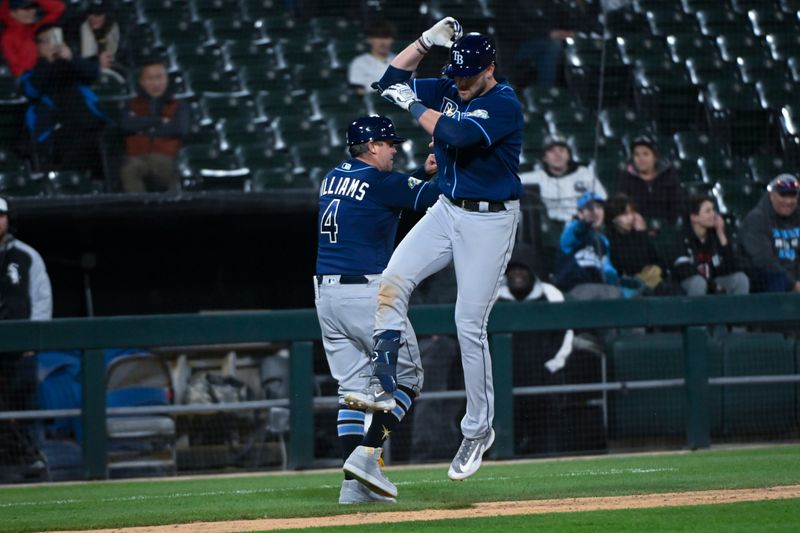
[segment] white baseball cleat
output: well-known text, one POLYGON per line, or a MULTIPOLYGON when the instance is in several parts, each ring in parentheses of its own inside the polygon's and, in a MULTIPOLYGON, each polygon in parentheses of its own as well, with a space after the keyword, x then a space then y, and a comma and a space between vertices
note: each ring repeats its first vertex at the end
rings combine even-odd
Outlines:
POLYGON ((343 480, 339 497, 339 504, 343 505, 365 503, 396 503, 396 499, 383 496, 374 492, 357 480, 353 479, 351 480, 343 480))
POLYGON ((392 394, 385 391, 377 378, 373 377, 366 389, 362 391, 345 393, 344 398, 344 402, 350 409, 364 410, 372 412, 377 411, 392 411, 396 406, 396 402, 392 394))
POLYGON ((383 471, 381 458, 382 448, 367 447, 362 445, 357 447, 350 455, 344 464, 343 468, 344 472, 355 478, 360 482, 367 486, 370 490, 386 497, 393 498, 397 497, 397 488, 386 476, 383 471))
POLYGON ((448 477, 453 480, 463 480, 475 473, 481 465, 482 457, 485 452, 491 447, 495 438, 495 432, 491 427, 488 433, 481 437, 472 439, 464 438, 456 455, 451 463, 448 472, 448 477))

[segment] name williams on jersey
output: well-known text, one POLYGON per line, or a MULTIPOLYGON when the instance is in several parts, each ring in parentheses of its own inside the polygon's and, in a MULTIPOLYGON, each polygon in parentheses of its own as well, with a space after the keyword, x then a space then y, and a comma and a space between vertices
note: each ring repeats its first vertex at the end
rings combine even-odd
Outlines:
POLYGON ((328 176, 322 180, 320 191, 320 196, 331 195, 347 196, 359 201, 363 199, 369 187, 369 183, 355 178, 339 176, 328 176))

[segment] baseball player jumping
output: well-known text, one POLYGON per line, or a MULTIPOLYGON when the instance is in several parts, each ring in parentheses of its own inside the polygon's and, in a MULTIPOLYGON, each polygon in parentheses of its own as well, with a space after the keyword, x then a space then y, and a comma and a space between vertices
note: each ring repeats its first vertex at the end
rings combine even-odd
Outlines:
MULTIPOLYGON (((397 494, 396 488, 383 474, 381 460, 382 444, 405 415, 423 385, 423 374, 417 342, 410 323, 403 322, 406 342, 398 355, 396 383, 391 404, 378 402, 376 407, 386 409, 375 413, 365 436, 365 410, 345 405, 344 398, 347 392, 364 390, 370 380, 370 355, 373 345, 374 313, 381 273, 386 266, 393 249, 401 209, 425 209, 434 204, 440 193, 436 183, 392 171, 396 144, 405 140, 397 136, 391 119, 380 116, 358 118, 347 129, 347 143, 351 157, 328 173, 321 182, 319 205, 319 244, 314 282, 316 307, 329 367, 339 386, 340 406, 337 419, 337 430, 345 463, 345 477, 341 489, 339 503, 393 502, 397 494)), ((435 159, 431 154, 418 172, 423 179, 437 172, 435 159)))
POLYGON ((491 362, 486 325, 513 247, 519 216, 519 200, 523 190, 517 174, 524 122, 521 107, 512 87, 495 79, 495 47, 489 38, 473 32, 462 37, 460 24, 449 16, 433 26, 394 59, 377 85, 383 97, 410 113, 434 139, 439 185, 443 194, 401 242, 383 273, 378 297, 373 354, 373 377, 368 388, 348 398, 371 410, 390 406, 400 376, 396 372, 398 356, 413 339, 405 325, 410 292, 423 280, 453 261, 458 285, 455 316, 464 372, 467 401, 466 413, 461 422, 463 440, 447 474, 453 480, 463 480, 478 471, 483 453, 494 443, 493 427, 494 399, 491 362), (445 79, 408 79, 433 45, 450 47, 450 60, 444 71, 445 79))

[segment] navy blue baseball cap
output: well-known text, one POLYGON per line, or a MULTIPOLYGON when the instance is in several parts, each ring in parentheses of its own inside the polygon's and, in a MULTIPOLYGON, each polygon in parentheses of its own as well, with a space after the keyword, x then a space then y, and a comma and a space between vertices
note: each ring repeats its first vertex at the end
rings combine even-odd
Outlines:
POLYGON ((34 8, 38 6, 37 2, 32 0, 9 0, 9 9, 12 10, 21 9, 34 8))
POLYGON ((351 146, 371 141, 389 140, 399 144, 407 140, 396 135, 395 129, 391 120, 384 116, 374 115, 359 118, 352 123, 348 128, 346 136, 347 145, 351 146))
POLYGON ((791 174, 785 173, 777 176, 767 185, 767 190, 771 192, 773 191, 779 194, 792 194, 797 195, 800 190, 800 182, 798 182, 797 178, 791 174))
POLYGON ((580 196, 577 201, 577 207, 579 210, 587 207, 593 203, 602 203, 606 201, 602 196, 597 193, 593 191, 589 191, 580 196))
POLYGON ((496 54, 496 47, 490 38, 478 33, 473 32, 465 35, 455 42, 450 49, 450 56, 449 63, 443 68, 443 73, 447 78, 462 77, 469 77, 477 75, 495 62, 496 54))

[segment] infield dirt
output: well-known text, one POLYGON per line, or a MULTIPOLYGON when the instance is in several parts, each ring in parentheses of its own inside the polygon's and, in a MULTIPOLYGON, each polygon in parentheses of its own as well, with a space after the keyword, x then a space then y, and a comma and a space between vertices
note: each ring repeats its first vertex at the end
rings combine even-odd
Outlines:
POLYGON ((457 519, 481 517, 590 511, 703 505, 800 498, 800 484, 756 489, 714 490, 690 492, 678 492, 612 497, 596 497, 478 503, 466 509, 408 511, 360 512, 349 514, 304 518, 264 519, 212 522, 200 522, 115 529, 91 530, 95 533, 214 533, 296 529, 311 527, 356 525, 411 521, 457 519))

